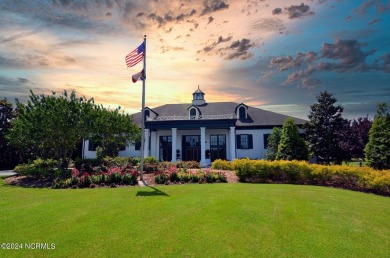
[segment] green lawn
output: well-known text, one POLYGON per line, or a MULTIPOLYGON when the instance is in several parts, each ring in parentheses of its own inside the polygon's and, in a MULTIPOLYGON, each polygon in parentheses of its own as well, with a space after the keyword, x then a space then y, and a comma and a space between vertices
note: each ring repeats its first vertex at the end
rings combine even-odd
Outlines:
POLYGON ((95 189, 73 189, 59 190, 19 188, 5 185, 0 178, 0 243, 55 243, 55 250, 0 250, 0 257, 50 257, 54 256, 69 257, 246 257, 390 257, 390 198, 371 194, 314 186, 255 184, 225 184, 160 186, 156 188, 142 187, 95 189))

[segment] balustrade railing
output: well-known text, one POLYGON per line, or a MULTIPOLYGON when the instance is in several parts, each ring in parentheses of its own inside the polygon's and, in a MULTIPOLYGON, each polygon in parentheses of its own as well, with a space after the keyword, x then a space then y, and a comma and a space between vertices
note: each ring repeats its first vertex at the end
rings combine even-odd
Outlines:
POLYGON ((158 116, 155 118, 147 117, 146 121, 160 121, 179 120, 205 120, 224 119, 235 119, 236 117, 237 116, 233 113, 229 114, 226 114, 210 115, 189 116, 175 116, 177 115, 169 116, 158 116))

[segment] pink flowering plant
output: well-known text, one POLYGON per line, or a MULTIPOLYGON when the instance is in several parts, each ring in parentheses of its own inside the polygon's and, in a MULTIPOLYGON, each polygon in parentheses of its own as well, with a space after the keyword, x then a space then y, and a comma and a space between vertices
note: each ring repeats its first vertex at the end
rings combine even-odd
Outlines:
POLYGON ((155 173, 155 182, 158 184, 181 183, 212 183, 227 182, 227 179, 225 173, 212 170, 213 169, 189 169, 189 170, 182 168, 178 168, 172 165, 170 168, 164 171, 155 173))

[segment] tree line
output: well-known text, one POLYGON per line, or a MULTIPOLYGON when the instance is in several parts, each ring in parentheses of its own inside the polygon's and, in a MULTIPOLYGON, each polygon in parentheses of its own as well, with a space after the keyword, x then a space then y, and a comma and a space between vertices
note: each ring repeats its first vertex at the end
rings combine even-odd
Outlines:
POLYGON ((356 120, 349 120, 342 117, 343 108, 339 105, 335 105, 337 101, 330 92, 324 91, 317 98, 317 102, 310 107, 310 111, 308 116, 309 120, 304 124, 303 129, 305 130, 304 137, 300 136, 299 129, 292 118, 287 118, 282 128, 274 127, 272 132, 268 138, 266 158, 269 160, 308 160, 309 156, 317 158, 319 163, 328 164, 340 164, 344 161, 349 161, 353 158, 360 159, 365 159, 367 165, 377 169, 385 169, 390 168, 390 118, 389 107, 384 103, 380 103, 374 121, 361 117, 356 120))
MULTIPOLYGON (((39 158, 56 160, 60 169, 66 168, 75 152, 85 138, 100 146, 101 156, 117 156, 120 147, 128 145, 132 142, 139 141, 140 135, 140 129, 133 121, 131 116, 121 111, 119 107, 115 109, 109 109, 94 103, 94 98, 77 97, 74 91, 69 93, 65 90, 59 97, 54 92, 50 95, 35 95, 32 91, 28 103, 24 104, 16 100, 16 108, 6 99, 0 100, 0 169, 11 168, 18 164, 27 162, 39 158)), ((374 121, 362 117, 355 120, 349 120, 342 117, 343 108, 336 104, 337 100, 331 94, 324 90, 317 98, 317 102, 310 107, 309 120, 303 127, 304 137, 300 134, 300 130, 292 118, 287 119, 282 128, 275 127, 268 139, 266 158, 270 160, 307 160, 313 156, 318 158, 319 163, 328 164, 340 164, 353 158, 365 159, 367 165, 379 169, 390 168, 390 118, 389 107, 384 103, 380 103, 374 121)))

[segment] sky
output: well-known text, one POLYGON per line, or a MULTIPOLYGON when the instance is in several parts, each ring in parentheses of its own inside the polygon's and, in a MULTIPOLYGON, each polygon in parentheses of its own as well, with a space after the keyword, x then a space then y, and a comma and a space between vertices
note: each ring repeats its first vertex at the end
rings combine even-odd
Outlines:
POLYGON ((48 94, 74 90, 81 96, 94 99, 95 103, 114 108, 120 105, 123 111, 131 114, 141 111, 142 82, 133 83, 131 77, 143 69, 142 62, 131 68, 126 67, 125 56, 141 44, 146 34, 146 106, 151 108, 166 104, 191 102, 193 92, 199 87, 203 91, 207 102, 231 101, 305 119, 320 92, 327 91, 333 94, 338 104, 344 107, 343 117, 351 119, 368 116, 373 119, 378 102, 390 102, 390 0, 380 0, 197 0, 0 0, 0 98, 6 98, 12 102, 16 100, 27 103, 31 90, 36 94, 48 94))

